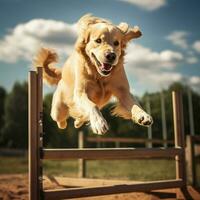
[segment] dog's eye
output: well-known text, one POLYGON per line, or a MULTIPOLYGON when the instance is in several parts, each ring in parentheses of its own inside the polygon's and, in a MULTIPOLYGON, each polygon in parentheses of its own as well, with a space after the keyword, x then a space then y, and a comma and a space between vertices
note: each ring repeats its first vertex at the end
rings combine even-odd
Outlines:
POLYGON ((118 46, 119 45, 119 41, 114 41, 114 46, 118 46))
POLYGON ((98 43, 101 43, 103 41, 99 38, 95 40, 97 44, 98 43))

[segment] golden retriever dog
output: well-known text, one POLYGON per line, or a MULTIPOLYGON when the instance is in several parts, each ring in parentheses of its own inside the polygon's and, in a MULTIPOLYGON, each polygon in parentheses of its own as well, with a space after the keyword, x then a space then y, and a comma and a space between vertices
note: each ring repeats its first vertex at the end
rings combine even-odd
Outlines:
POLYGON ((127 23, 121 23, 117 26, 106 20, 88 14, 82 17, 78 22, 78 26, 79 32, 77 41, 76 41, 74 50, 67 60, 62 69, 58 68, 53 65, 57 60, 57 55, 54 51, 42 48, 34 60, 35 67, 42 66, 43 68, 44 79, 50 84, 56 84, 57 88, 53 96, 51 112, 51 116, 55 122, 56 121, 59 128, 64 129, 67 125, 67 120, 71 115, 75 120, 73 125, 77 128, 81 127, 85 122, 89 122, 94 133, 102 135, 107 132, 109 128, 107 123, 100 111, 109 101, 113 95, 118 101, 117 106, 113 109, 112 114, 122 117, 126 119, 131 119, 138 124, 145 126, 150 126, 153 121, 151 116, 144 111, 131 93, 129 85, 124 68, 124 57, 127 44, 129 42, 133 39, 139 38, 142 34, 138 27, 130 28, 127 23))

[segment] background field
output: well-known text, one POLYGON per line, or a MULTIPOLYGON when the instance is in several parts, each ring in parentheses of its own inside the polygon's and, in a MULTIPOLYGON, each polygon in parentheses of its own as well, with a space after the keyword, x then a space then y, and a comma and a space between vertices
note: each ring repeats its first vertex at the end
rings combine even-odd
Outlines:
MULTIPOLYGON (((175 162, 172 160, 164 160, 166 159, 156 160, 151 159, 143 160, 130 160, 98 161, 87 161, 87 177, 90 178, 123 179, 138 181, 158 180, 175 178, 175 162)), ((44 162, 44 174, 50 176, 55 175, 73 177, 77 177, 78 171, 78 164, 77 160, 63 161, 48 161, 50 160, 44 162)), ((28 163, 27 158, 23 157, 4 157, 0 156, 0 174, 16 174, 20 173, 23 174, 28 172, 28 167, 27 169, 28 163)), ((197 180, 199 180, 198 184, 200 184, 200 159, 197 159, 197 180)))

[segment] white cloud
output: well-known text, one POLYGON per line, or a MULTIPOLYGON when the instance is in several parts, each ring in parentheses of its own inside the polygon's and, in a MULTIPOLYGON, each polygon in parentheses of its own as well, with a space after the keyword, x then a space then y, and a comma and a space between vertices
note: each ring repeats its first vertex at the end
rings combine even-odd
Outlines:
POLYGON ((135 73, 138 80, 139 80, 140 84, 146 84, 147 90, 149 86, 150 90, 151 88, 151 87, 155 90, 157 90, 161 88, 165 88, 169 86, 171 83, 176 82, 182 81, 183 77, 183 75, 178 72, 169 71, 171 72, 169 72, 157 70, 143 69, 137 68, 139 69, 134 70, 133 74, 134 73, 135 73))
POLYGON ((161 7, 165 6, 167 4, 167 0, 119 0, 121 1, 129 3, 145 10, 152 11, 160 8, 161 7))
POLYGON ((200 76, 192 76, 188 78, 189 80, 188 81, 188 85, 189 83, 190 87, 193 87, 191 88, 197 92, 200 92, 200 76))
POLYGON ((41 46, 46 46, 56 48, 58 48, 59 53, 69 54, 71 51, 77 35, 76 30, 76 24, 68 24, 61 21, 50 20, 40 19, 35 19, 26 23, 17 25, 14 29, 10 31, 10 33, 0 40, 0 60, 7 62, 15 62, 21 59, 30 60, 36 52, 41 46))
POLYGON ((129 79, 130 77, 134 77, 134 81, 132 84, 134 88, 135 93, 139 95, 142 95, 144 91, 153 92, 158 91, 163 89, 167 89, 173 82, 183 82, 184 78, 184 77, 181 73, 172 71, 167 72, 165 71, 157 70, 153 70, 146 68, 146 69, 137 67, 139 68, 130 69, 129 67, 127 70, 129 79))
POLYGON ((193 45, 193 47, 196 51, 200 53, 200 40, 196 41, 195 41, 193 45))
POLYGON ((188 57, 186 60, 187 63, 190 64, 196 64, 198 62, 198 58, 197 58, 193 56, 192 57, 188 57))
MULTIPOLYGON (((128 77, 135 80, 136 86, 137 87, 142 89, 142 91, 156 91, 162 88, 166 88, 172 83, 176 81, 183 81, 183 75, 178 72, 174 72, 174 70, 178 65, 179 63, 183 61, 183 56, 181 53, 169 50, 166 50, 158 52, 137 44, 132 44, 132 42, 128 48, 126 57, 125 61, 126 61, 125 67, 127 71, 128 77)), ((141 94, 136 87, 134 88, 137 94, 141 94)), ((134 81, 133 84, 134 86, 134 81)))
POLYGON ((173 31, 173 32, 169 34, 166 38, 168 40, 172 42, 172 44, 173 44, 180 47, 184 49, 187 49, 188 48, 188 44, 186 38, 187 37, 189 33, 185 31, 173 31))
MULTIPOLYGON (((33 57, 38 49, 42 46, 51 47, 55 49, 60 55, 64 55, 65 59, 67 54, 70 54, 73 49, 73 46, 77 36, 76 24, 68 24, 61 21, 39 19, 35 19, 23 24, 20 24, 15 27, 4 37, 0 41, 0 60, 6 62, 15 62, 19 60, 26 60, 30 61, 33 57)), ((183 75, 177 72, 173 72, 173 71, 179 63, 183 62, 185 60, 180 52, 172 51, 167 49, 159 52, 145 47, 141 45, 131 43, 128 47, 127 51, 127 55, 125 61, 127 62, 126 67, 129 77, 133 76, 137 80, 137 84, 139 84, 143 87, 143 91, 146 90, 155 90, 166 87, 170 84, 175 81, 179 81, 183 80, 183 75)), ((189 63, 194 63, 198 60, 191 54, 186 61, 189 63)), ((194 83, 197 78, 193 77, 190 81, 194 83)), ((133 88, 136 90, 138 88, 133 88)))
POLYGON ((200 85, 200 77, 198 76, 191 76, 189 80, 189 83, 193 85, 200 85))
POLYGON ((182 82, 183 84, 187 84, 191 86, 195 91, 200 92, 200 76, 188 76, 181 73, 176 70, 179 65, 180 64, 185 61, 191 64, 195 63, 199 60, 192 54, 187 58, 184 58, 181 53, 169 50, 166 50, 158 52, 140 45, 131 43, 128 49, 125 61, 126 61, 125 66, 126 71, 131 83, 132 89, 137 95, 142 95, 144 91, 153 92, 168 88, 171 83, 176 82, 182 82))
POLYGON ((175 67, 179 62, 183 60, 183 56, 181 53, 169 50, 165 50, 160 52, 153 51, 149 48, 147 48, 143 46, 135 44, 130 44, 127 50, 128 53, 125 60, 129 63, 129 65, 133 64, 135 66, 139 66, 141 69, 141 67, 146 68, 156 69, 160 68, 165 69, 171 69, 175 67))

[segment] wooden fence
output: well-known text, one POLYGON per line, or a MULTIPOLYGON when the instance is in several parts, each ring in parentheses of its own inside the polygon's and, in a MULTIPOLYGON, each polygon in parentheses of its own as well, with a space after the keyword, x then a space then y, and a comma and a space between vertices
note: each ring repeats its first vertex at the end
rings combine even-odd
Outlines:
POLYGON ((43 99, 42 90, 43 85, 42 80, 42 68, 38 67, 36 72, 32 70, 29 74, 29 174, 30 200, 35 200, 46 199, 51 200, 70 198, 74 198, 94 196, 123 193, 134 192, 147 192, 152 190, 170 188, 180 188, 184 189, 186 185, 185 166, 184 136, 183 123, 183 117, 182 98, 179 92, 172 92, 173 102, 174 132, 175 136, 175 147, 165 148, 119 148, 91 149, 93 148, 71 149, 47 149, 43 148, 43 139, 42 100, 43 99), (43 188, 43 168, 42 159, 92 159, 96 160, 99 159, 127 159, 142 158, 175 157, 176 167, 176 179, 130 184, 127 183, 115 185, 67 189, 45 190, 43 188))
POLYGON ((122 145, 120 144, 145 144, 147 147, 150 142, 151 146, 155 144, 156 145, 166 146, 167 145, 174 145, 174 141, 172 140, 155 139, 141 138, 136 138, 130 137, 132 138, 112 137, 86 137, 85 140, 86 144, 87 142, 92 143, 97 143, 97 146, 100 146, 100 144, 105 143, 111 143, 115 144, 115 147, 118 148, 122 145))
MULTIPOLYGON (((98 147, 100 147, 102 143, 112 143, 114 144, 116 149, 120 148, 121 144, 145 144, 147 147, 150 142, 152 144, 162 145, 165 146, 166 144, 169 145, 174 145, 174 141, 172 140, 153 139, 143 138, 131 138, 113 137, 98 137, 100 136, 94 137, 86 137, 82 131, 80 131, 78 135, 78 145, 79 149, 81 149, 89 145, 87 144, 90 143, 96 143, 98 147)), ((82 159, 79 159, 79 167, 78 174, 79 178, 85 178, 87 169, 86 168, 86 160, 82 159)), ((142 159, 145 158, 145 155, 137 157, 142 159)), ((148 151, 152 151, 152 148, 148 148, 148 151)), ((163 154, 163 158, 165 157, 163 154)), ((140 150, 142 149, 140 148, 139 148, 140 150)), ((165 148, 164 151, 166 151, 165 148)), ((137 156, 133 157, 136 158, 136 157, 137 156)), ((146 153, 146 148, 145 151, 146 153)))

